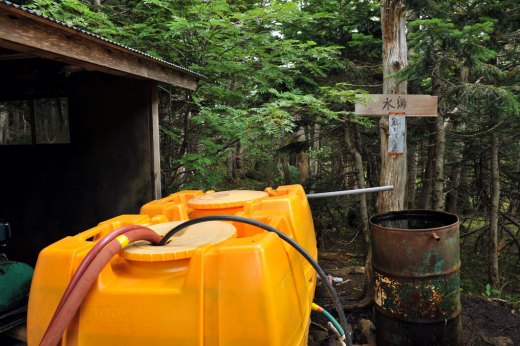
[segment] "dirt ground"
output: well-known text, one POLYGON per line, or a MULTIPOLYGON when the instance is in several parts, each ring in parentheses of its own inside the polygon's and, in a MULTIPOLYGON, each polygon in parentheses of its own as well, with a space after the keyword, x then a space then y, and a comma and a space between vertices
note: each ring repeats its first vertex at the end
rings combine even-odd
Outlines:
MULTIPOLYGON (((461 297, 462 307, 461 317, 462 321, 462 345, 468 346, 489 345, 503 346, 520 345, 520 312, 513 309, 500 301, 494 301, 463 293, 461 297)), ((363 274, 346 274, 350 271, 332 264, 319 262, 330 275, 338 275, 347 280, 342 284, 335 286, 342 300, 354 296, 360 292, 363 282, 363 274)), ((313 312, 309 341, 309 346, 326 346, 333 345, 334 337, 329 333, 325 332, 326 321, 313 312)), ((364 319, 374 321, 373 307, 369 307, 349 312, 347 317, 353 329, 354 344, 362 344, 368 342, 361 332, 360 320, 364 319)), ((316 302, 336 316, 335 310, 323 287, 317 287, 316 302)))

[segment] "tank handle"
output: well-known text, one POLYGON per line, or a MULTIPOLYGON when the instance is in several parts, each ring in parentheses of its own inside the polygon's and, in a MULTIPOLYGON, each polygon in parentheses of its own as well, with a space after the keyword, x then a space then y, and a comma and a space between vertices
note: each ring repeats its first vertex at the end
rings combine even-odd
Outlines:
POLYGON ((95 227, 80 233, 74 236, 76 238, 80 240, 85 241, 88 239, 93 238, 100 233, 101 233, 102 229, 101 230, 99 225, 95 227))

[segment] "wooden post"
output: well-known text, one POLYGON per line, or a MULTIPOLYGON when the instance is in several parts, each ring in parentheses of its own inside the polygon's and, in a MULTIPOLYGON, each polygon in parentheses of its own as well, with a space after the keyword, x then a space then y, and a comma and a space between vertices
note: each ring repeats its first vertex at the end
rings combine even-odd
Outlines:
POLYGON ((151 161, 153 199, 158 199, 162 198, 160 154, 160 140, 159 117, 159 100, 157 90, 157 83, 150 83, 149 89, 150 99, 150 118, 151 144, 150 142, 152 154, 151 161))
MULTIPOLYGON (((383 94, 407 94, 407 81, 399 83, 396 78, 387 78, 394 73, 407 66, 406 16, 406 8, 403 0, 381 0, 381 21, 383 41, 383 94)), ((404 141, 402 151, 402 155, 388 156, 389 122, 388 116, 382 116, 379 123, 381 143, 380 147, 381 153, 381 166, 380 185, 394 185, 394 190, 390 191, 380 192, 377 197, 376 206, 379 213, 404 209, 407 175, 407 165, 406 132, 404 132, 404 141)), ((402 125, 406 129, 405 121, 402 125)))

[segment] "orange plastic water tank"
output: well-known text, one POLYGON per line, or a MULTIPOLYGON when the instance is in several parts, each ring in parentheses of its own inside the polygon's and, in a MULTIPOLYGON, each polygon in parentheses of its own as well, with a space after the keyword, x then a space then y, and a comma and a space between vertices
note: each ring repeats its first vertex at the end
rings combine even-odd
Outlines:
MULTIPOLYGON (((163 247, 154 247, 141 242, 130 244, 105 267, 64 335, 61 345, 207 345, 306 345, 315 285, 315 274, 298 253, 274 234, 237 223, 209 222, 192 226, 173 238, 171 243, 163 247)), ((101 237, 122 226, 133 224, 147 225, 162 235, 196 210, 189 202, 199 196, 209 196, 201 191, 184 191, 142 206, 141 215, 123 215, 101 223, 96 227, 72 237, 65 238, 43 250, 39 256, 31 289, 28 317, 28 345, 38 344, 69 280, 83 258, 101 237)), ((233 206, 220 204, 220 208, 207 209, 217 214, 230 213, 251 218, 267 223, 287 234, 304 246, 313 257, 317 256, 311 213, 303 190, 299 184, 271 189, 266 189, 259 198, 250 199, 233 206)))

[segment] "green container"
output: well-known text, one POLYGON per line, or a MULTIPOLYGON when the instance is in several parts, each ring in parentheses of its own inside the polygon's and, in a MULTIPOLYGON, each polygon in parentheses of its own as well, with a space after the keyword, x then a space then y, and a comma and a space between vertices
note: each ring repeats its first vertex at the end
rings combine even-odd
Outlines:
POLYGON ((24 263, 11 261, 0 261, 0 315, 17 308, 26 305, 28 299, 30 286, 33 274, 33 268, 24 263))

